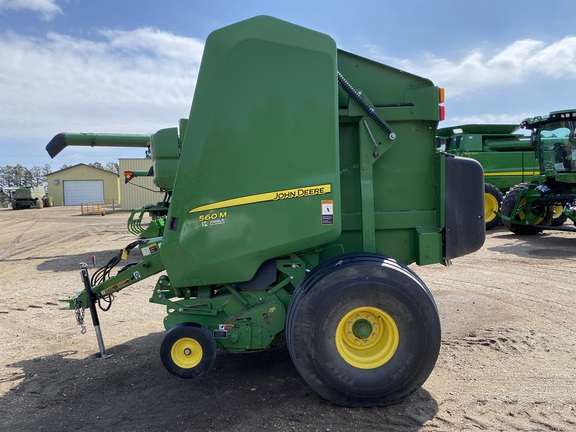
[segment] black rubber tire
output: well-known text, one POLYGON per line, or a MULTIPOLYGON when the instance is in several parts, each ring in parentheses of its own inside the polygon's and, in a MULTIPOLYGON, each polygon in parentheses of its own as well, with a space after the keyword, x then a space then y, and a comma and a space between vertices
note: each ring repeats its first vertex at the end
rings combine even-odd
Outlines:
POLYGON ((37 198, 34 204, 36 209, 42 209, 44 206, 43 200, 41 198, 37 198))
POLYGON ((287 314, 286 327, 286 337, 288 349, 295 366, 306 382, 320 395, 334 404, 350 407, 362 407, 385 406, 399 403, 421 387, 434 368, 439 352, 441 340, 441 328, 437 307, 429 290, 417 275, 405 266, 391 259, 376 254, 356 253, 341 256, 320 265, 303 280, 293 295, 287 314), (345 339, 339 326, 350 313, 365 308, 374 308, 391 318, 397 327, 396 350, 381 364, 365 364, 360 367, 352 364, 338 346, 338 339, 345 339))
POLYGON ((552 220, 550 224, 552 226, 556 227, 560 226, 564 224, 568 218, 569 217, 565 214, 559 212, 564 209, 563 208, 562 206, 555 206, 554 208, 554 212, 552 220), (558 215, 559 216, 555 217, 554 216, 558 214, 558 215))
POLYGON ((52 207, 53 205, 53 199, 50 195, 49 197, 46 197, 43 199, 44 207, 52 207))
POLYGON ((495 186, 489 183, 485 183, 485 212, 486 230, 492 229, 500 225, 502 221, 501 220, 500 216, 496 215, 493 211, 500 211, 501 203, 502 205, 503 196, 502 192, 495 186))
POLYGON ((217 349, 215 340, 210 331, 204 327, 194 323, 184 323, 169 330, 166 334, 161 344, 160 351, 161 360, 165 368, 171 373, 179 377, 187 379, 193 378, 210 369, 215 359, 217 349), (184 354, 184 350, 190 350, 190 354, 184 354))
MULTIPOLYGON (((518 197, 523 195, 529 189, 529 183, 520 183, 509 190, 504 197, 501 207, 501 214, 508 217, 511 215, 518 197)), ((533 235, 541 233, 543 229, 532 225, 519 225, 503 219, 503 225, 507 227, 512 232, 518 235, 533 235)), ((548 206, 544 215, 538 225, 547 226, 551 223, 553 216, 553 206, 548 206)), ((521 220, 523 219, 517 215, 517 220, 521 220)))

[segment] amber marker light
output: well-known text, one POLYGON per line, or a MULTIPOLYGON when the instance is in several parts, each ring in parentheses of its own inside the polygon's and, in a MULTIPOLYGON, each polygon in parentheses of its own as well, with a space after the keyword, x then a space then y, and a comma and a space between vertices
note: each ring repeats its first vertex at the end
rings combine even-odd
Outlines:
MULTIPOLYGON (((440 104, 444 103, 445 99, 445 89, 443 88, 439 88, 439 104, 440 104)), ((445 107, 441 105, 439 107, 439 120, 441 121, 445 120, 445 107)))

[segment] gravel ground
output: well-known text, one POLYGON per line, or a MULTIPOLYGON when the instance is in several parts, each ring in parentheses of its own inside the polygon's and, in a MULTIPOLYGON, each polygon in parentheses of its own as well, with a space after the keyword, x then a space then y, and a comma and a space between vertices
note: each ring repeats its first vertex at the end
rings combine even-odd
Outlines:
POLYGON ((576 429, 576 320, 575 316, 576 234, 554 231, 536 236, 516 236, 501 228, 489 232, 484 247, 474 254, 455 260, 453 266, 412 267, 430 287, 440 309, 443 331, 441 352, 435 369, 423 388, 403 403, 386 408, 352 409, 333 406, 314 393, 295 371, 282 339, 264 352, 248 354, 219 353, 211 371, 194 380, 181 380, 165 372, 158 356, 163 333, 164 308, 148 302, 156 278, 150 278, 120 293, 110 312, 100 314, 102 333, 111 359, 100 360, 93 328, 81 335, 72 312, 58 310, 57 298, 82 289, 78 264, 94 254, 102 264, 135 238, 126 231, 127 212, 82 217, 78 208, 51 208, 16 211, 0 208, 0 221, 4 227, 0 237, 0 430, 13 431, 89 431, 108 428, 119 431, 213 430, 344 431, 352 430, 435 431, 475 430, 535 431, 567 431, 576 429))

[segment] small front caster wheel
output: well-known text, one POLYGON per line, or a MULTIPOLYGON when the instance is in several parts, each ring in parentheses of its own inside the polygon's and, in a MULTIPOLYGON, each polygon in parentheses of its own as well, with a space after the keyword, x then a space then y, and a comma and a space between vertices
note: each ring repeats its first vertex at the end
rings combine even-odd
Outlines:
POLYGON ((193 378, 208 370, 212 365, 216 356, 216 343, 210 331, 209 330, 194 323, 185 323, 175 327, 168 331, 162 342, 160 349, 160 355, 162 363, 169 372, 179 377, 188 379, 193 378))

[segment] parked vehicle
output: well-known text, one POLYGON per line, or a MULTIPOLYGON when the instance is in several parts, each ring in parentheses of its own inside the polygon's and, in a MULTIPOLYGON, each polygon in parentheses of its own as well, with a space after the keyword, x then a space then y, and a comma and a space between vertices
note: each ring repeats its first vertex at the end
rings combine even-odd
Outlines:
POLYGON ((43 186, 28 187, 4 188, 5 193, 9 194, 11 206, 14 210, 22 209, 50 207, 53 206, 53 197, 48 196, 43 186))

